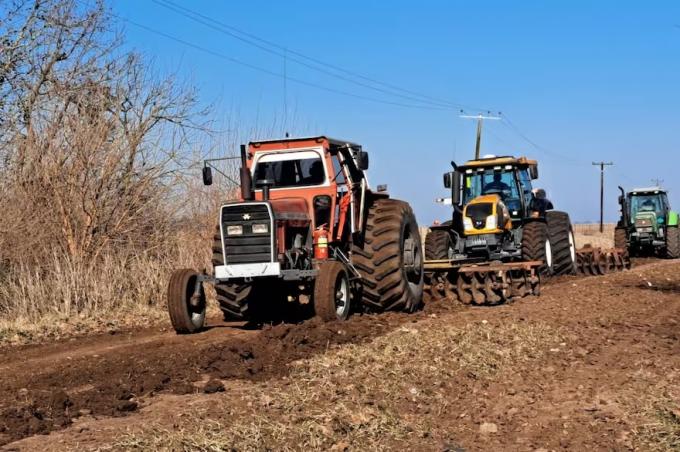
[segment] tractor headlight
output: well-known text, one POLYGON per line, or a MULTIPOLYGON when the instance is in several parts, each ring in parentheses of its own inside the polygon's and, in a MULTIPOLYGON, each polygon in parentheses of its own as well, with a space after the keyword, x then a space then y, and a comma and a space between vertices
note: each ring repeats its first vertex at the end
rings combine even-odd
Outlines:
POLYGON ((468 217, 464 217, 463 219, 464 229, 466 231, 475 229, 472 222, 472 219, 468 217))
POLYGON ((264 223, 262 224, 252 224, 252 232, 255 233, 265 233, 269 232, 268 225, 269 224, 264 223))
POLYGON ((497 227, 497 219, 495 215, 491 215, 486 218, 486 228, 491 229, 496 229, 497 227))
POLYGON ((243 233, 243 227, 240 225, 230 225, 232 226, 227 226, 227 235, 242 235, 243 233))

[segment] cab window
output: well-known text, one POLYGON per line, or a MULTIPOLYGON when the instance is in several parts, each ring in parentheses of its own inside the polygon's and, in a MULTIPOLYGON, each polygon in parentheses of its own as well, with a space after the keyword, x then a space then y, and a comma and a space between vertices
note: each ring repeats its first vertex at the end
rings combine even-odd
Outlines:
POLYGON ((345 184, 346 181, 342 166, 337 155, 333 155, 332 158, 333 169, 333 173, 330 178, 338 184, 345 184))
POLYGON ((465 175, 464 180, 463 201, 465 205, 475 198, 482 195, 493 194, 498 194, 508 208, 513 217, 520 215, 521 209, 521 202, 514 170, 488 169, 482 170, 468 170, 465 175))
POLYGON ((258 180, 267 179, 273 181, 273 188, 321 185, 326 181, 326 176, 323 161, 321 157, 317 152, 311 151, 301 151, 288 153, 277 153, 265 154, 257 160, 254 170, 253 178, 256 184, 258 180))
POLYGON ((518 173, 519 179, 522 189, 525 206, 529 205, 532 199, 532 187, 531 178, 529 174, 528 169, 524 168, 519 170, 518 173))

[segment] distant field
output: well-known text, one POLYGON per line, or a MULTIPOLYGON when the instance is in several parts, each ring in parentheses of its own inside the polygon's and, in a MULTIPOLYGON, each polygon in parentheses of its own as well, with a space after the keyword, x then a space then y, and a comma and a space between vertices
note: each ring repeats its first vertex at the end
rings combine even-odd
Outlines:
POLYGON ((610 248, 614 246, 613 242, 615 223, 610 223, 604 224, 604 229, 603 233, 600 233, 599 228, 599 224, 589 224, 573 224, 577 248, 582 247, 586 244, 590 244, 596 247, 610 248))

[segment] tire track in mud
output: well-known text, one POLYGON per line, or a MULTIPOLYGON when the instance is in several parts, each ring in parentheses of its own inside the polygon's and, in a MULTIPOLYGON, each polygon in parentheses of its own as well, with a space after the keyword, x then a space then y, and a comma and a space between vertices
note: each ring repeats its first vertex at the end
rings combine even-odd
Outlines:
MULTIPOLYGON (((91 340, 76 341, 0 351, 5 354, 0 360, 0 445, 25 437, 64 428, 71 424, 73 418, 83 415, 104 416, 124 416, 133 413, 142 405, 151 403, 154 395, 160 393, 188 394, 202 391, 200 382, 212 378, 227 379, 262 380, 286 375, 291 362, 325 352, 331 346, 370 340, 406 323, 415 322, 433 313, 469 310, 465 306, 447 303, 428 303, 423 311, 413 314, 388 313, 377 315, 354 315, 349 321, 324 323, 315 318, 299 324, 282 324, 253 331, 231 326, 220 325, 198 335, 178 336, 170 332, 147 332, 122 339, 104 336, 91 340)), ((584 277, 563 277, 547 283, 546 288, 564 281, 578 281, 584 277)))

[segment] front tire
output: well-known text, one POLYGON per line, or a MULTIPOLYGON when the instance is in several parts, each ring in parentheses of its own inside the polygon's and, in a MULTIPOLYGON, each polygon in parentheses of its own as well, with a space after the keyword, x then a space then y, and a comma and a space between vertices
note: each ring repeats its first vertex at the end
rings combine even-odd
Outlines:
POLYGON ((204 289, 202 284, 199 285, 198 297, 194 297, 198 277, 198 273, 191 269, 181 269, 176 271, 172 274, 168 285, 167 296, 168 309, 172 325, 175 330, 178 334, 191 334, 199 331, 204 327, 206 312, 206 299, 204 289))
POLYGON ((361 274, 363 285, 362 303, 369 309, 378 311, 397 310, 412 312, 418 308, 422 301, 424 278, 421 240, 416 220, 411 207, 405 202, 392 199, 379 199, 374 201, 368 210, 363 243, 354 245, 352 261, 361 274))
POLYGON ((327 261, 320 264, 318 275, 314 284, 314 306, 315 314, 324 321, 342 320, 346 320, 349 316, 351 308, 351 287, 349 281, 349 275, 344 265, 336 261, 327 261))

